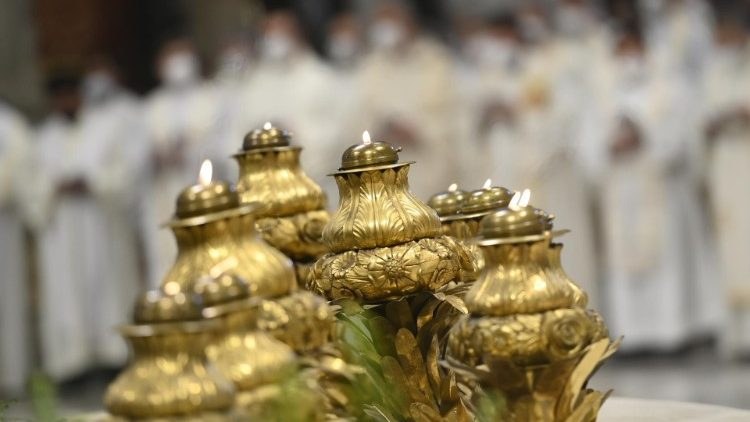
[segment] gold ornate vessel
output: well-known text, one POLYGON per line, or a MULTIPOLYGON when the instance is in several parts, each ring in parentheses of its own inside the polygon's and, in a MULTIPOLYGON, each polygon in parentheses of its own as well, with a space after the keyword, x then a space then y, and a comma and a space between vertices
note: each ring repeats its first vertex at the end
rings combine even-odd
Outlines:
POLYGON ((484 264, 484 258, 479 247, 469 240, 476 236, 480 220, 485 216, 493 211, 507 206, 514 192, 503 187, 492 186, 489 178, 482 188, 471 192, 467 192, 457 189, 457 185, 453 184, 449 187, 448 191, 439 193, 430 198, 428 204, 438 213, 442 226, 443 233, 458 239, 461 246, 467 249, 467 253, 474 257, 474 265, 473 269, 462 274, 462 281, 471 282, 477 278, 484 264))
POLYGON ((343 309, 340 316, 344 321, 342 338, 352 349, 348 357, 369 370, 360 383, 380 392, 361 405, 365 409, 373 409, 390 420, 407 420, 429 418, 441 420, 467 420, 468 416, 457 390, 455 377, 438 366, 443 347, 439 341, 463 308, 462 300, 449 294, 452 286, 459 280, 461 271, 473 265, 471 259, 452 237, 441 235, 440 221, 435 211, 419 200, 408 189, 408 172, 411 162, 399 162, 399 150, 384 142, 372 142, 365 131, 362 144, 352 146, 344 152, 340 169, 334 174, 340 193, 339 207, 323 231, 323 240, 331 252, 318 260, 313 267, 309 279, 310 289, 340 303, 343 309), (382 389, 384 382, 393 388, 382 389))
POLYGON ((231 274, 248 282, 250 295, 257 297, 276 297, 292 291, 296 286, 293 265, 287 257, 261 240, 255 230, 255 214, 261 205, 255 203, 240 204, 238 193, 227 183, 222 181, 211 181, 210 161, 205 161, 201 169, 200 183, 185 189, 178 198, 175 215, 166 225, 172 229, 178 246, 178 255, 174 264, 163 279, 161 288, 168 294, 191 291, 193 281, 207 277, 216 278, 222 274, 231 274))
POLYGON ((523 203, 517 194, 509 207, 486 216, 480 223, 477 241, 485 255, 486 265, 480 276, 466 295, 465 302, 471 314, 469 318, 460 322, 451 332, 448 343, 448 358, 452 365, 473 373, 485 389, 500 391, 508 405, 503 416, 508 420, 537 421, 593 421, 607 394, 585 389, 586 383, 597 367, 617 349, 619 342, 610 342, 604 322, 595 311, 585 309, 585 297, 559 266, 559 246, 549 246, 553 235, 550 215, 523 203))
POLYGON ((241 151, 233 156, 239 164, 239 179, 237 185, 241 203, 260 203, 265 206, 258 212, 257 227, 266 241, 287 255, 295 262, 300 280, 305 280, 309 265, 327 251, 321 240, 323 226, 329 221, 329 213, 325 210, 326 200, 325 195, 320 187, 304 173, 300 166, 300 156, 302 148, 290 144, 291 135, 267 122, 263 128, 252 131, 245 137, 241 151))
POLYGON ((221 374, 206 358, 204 350, 221 328, 216 321, 201 320, 200 305, 192 296, 181 293, 169 296, 157 291, 150 291, 137 302, 134 315, 136 324, 121 327, 121 332, 130 345, 132 353, 132 361, 108 388, 104 398, 105 406, 111 415, 124 419, 192 418, 203 420, 224 420, 234 400, 234 389, 232 383, 221 374))
POLYGON ((468 257, 463 254, 454 239, 441 235, 440 221, 435 211, 416 198, 408 189, 408 172, 411 162, 398 162, 398 150, 384 142, 370 142, 352 146, 343 153, 341 169, 334 174, 340 193, 339 206, 324 229, 323 240, 331 252, 315 262, 310 279, 311 289, 331 299, 358 298, 368 302, 377 302, 421 291, 436 291, 457 278, 462 268, 470 264, 468 257))

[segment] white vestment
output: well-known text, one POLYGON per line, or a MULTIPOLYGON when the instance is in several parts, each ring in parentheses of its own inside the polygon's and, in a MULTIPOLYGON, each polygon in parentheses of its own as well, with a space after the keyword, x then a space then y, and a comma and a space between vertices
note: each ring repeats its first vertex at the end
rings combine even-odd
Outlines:
POLYGON ((32 332, 29 322, 29 305, 26 250, 24 246, 21 196, 18 191, 24 189, 23 182, 27 180, 28 152, 30 147, 28 127, 22 117, 8 106, 0 103, 0 392, 18 394, 24 390, 31 362, 31 353, 30 344, 32 332))
MULTIPOLYGON (((522 189, 515 184, 520 181, 511 175, 513 171, 498 173, 498 166, 501 160, 504 166, 509 163, 501 158, 496 149, 502 146, 493 143, 500 134, 504 139, 512 136, 517 117, 519 91, 523 69, 518 56, 512 64, 489 66, 473 61, 459 62, 456 71, 458 107, 456 111, 459 139, 456 156, 459 160, 459 173, 456 180, 461 188, 467 190, 478 189, 488 177, 492 177, 495 185, 515 189, 522 189), (507 114, 499 110, 506 109, 507 114), (491 114, 505 114, 501 116, 491 114)), ((501 170, 510 170, 507 166, 501 170)))
MULTIPOLYGON (((707 179, 719 257, 719 275, 722 282, 714 287, 723 291, 729 315, 720 337, 723 352, 729 356, 750 353, 750 259, 746 258, 750 247, 750 224, 745 211, 750 205, 750 130, 749 122, 734 119, 725 121, 713 138, 705 140, 709 143, 708 151, 707 179)), ((730 57, 715 57, 707 71, 705 103, 707 111, 706 124, 726 114, 750 107, 750 61, 747 52, 743 50, 730 57)))
POLYGON ((59 116, 52 116, 41 126, 35 146, 36 206, 43 210, 39 214, 45 216, 36 228, 40 279, 39 300, 42 361, 44 369, 53 379, 60 380, 73 376, 93 366, 120 366, 127 359, 127 349, 114 327, 129 320, 130 311, 139 287, 132 208, 138 163, 142 161, 135 152, 143 138, 139 133, 143 125, 132 99, 125 96, 102 105, 83 109, 77 121, 71 122, 59 116), (83 181, 89 189, 88 194, 60 193, 57 188, 60 184, 74 179, 83 181))
POLYGON ((183 189, 196 183, 201 160, 206 158, 213 152, 206 142, 215 135, 217 118, 214 97, 216 92, 205 85, 193 85, 184 87, 161 87, 146 100, 146 115, 150 154, 179 155, 178 162, 157 169, 153 165, 148 186, 143 198, 144 215, 142 229, 147 257, 149 287, 156 288, 176 258, 176 244, 171 231, 160 226, 174 215, 176 198, 183 189))
POLYGON ((336 209, 338 202, 338 189, 334 178, 327 175, 338 169, 341 155, 348 147, 358 142, 362 133, 366 128, 360 127, 357 118, 361 104, 361 95, 359 88, 361 73, 360 67, 355 64, 351 67, 341 68, 332 68, 325 95, 325 104, 323 108, 327 111, 330 136, 321 138, 318 145, 306 149, 303 156, 308 164, 311 157, 306 156, 314 154, 322 158, 317 164, 304 170, 322 187, 328 198, 328 208, 332 210, 336 209))
POLYGON ((443 190, 457 179, 460 158, 456 150, 462 147, 457 140, 459 134, 456 120, 457 100, 454 83, 455 79, 450 55, 438 44, 426 38, 420 38, 411 42, 403 51, 395 52, 375 50, 364 60, 360 88, 363 104, 360 119, 363 127, 377 131, 390 122, 406 125, 414 137, 412 145, 404 145, 400 157, 401 161, 417 161, 410 171, 410 188, 417 196, 425 200, 435 193, 443 190))
POLYGON ((640 132, 642 145, 637 151, 610 161, 600 184, 604 247, 606 252, 606 310, 608 324, 613 335, 625 335, 623 350, 674 350, 710 330, 717 322, 716 290, 712 290, 714 281, 709 278, 710 256, 700 230, 704 228, 699 220, 699 204, 695 195, 695 180, 691 176, 692 148, 690 136, 695 130, 684 117, 689 115, 683 106, 690 104, 683 97, 679 79, 646 78, 613 91, 615 103, 610 111, 610 128, 602 137, 602 149, 608 149, 619 118, 626 117, 636 124, 640 132))

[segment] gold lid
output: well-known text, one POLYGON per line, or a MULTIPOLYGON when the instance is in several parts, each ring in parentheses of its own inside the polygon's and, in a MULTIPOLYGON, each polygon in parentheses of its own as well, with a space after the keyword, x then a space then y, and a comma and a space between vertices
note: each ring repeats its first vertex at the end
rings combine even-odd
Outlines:
POLYGON ((428 205, 436 211, 440 217, 454 215, 459 213, 468 196, 468 192, 458 189, 456 183, 449 186, 447 191, 433 195, 428 201, 428 205))
POLYGON ((239 205, 239 197, 236 191, 228 182, 222 181, 212 181, 212 166, 210 160, 205 160, 201 166, 199 177, 199 183, 185 188, 179 195, 176 202, 175 218, 182 219, 218 212, 224 211, 235 208, 239 205))
POLYGON ((259 149, 278 147, 287 147, 290 145, 291 135, 289 132, 274 126, 270 122, 266 122, 261 129, 256 129, 248 133, 243 140, 242 150, 247 151, 259 149))
POLYGON ((461 214, 474 214, 486 212, 502 208, 507 207, 510 201, 513 196, 514 192, 503 187, 495 186, 491 186, 491 180, 488 179, 483 188, 473 191, 470 193, 461 209, 461 214))
POLYGON ((522 192, 517 192, 512 198, 508 207, 500 209, 485 216, 480 222, 478 229, 478 239, 480 244, 500 243, 533 241, 543 237, 553 229, 552 222, 553 216, 542 210, 529 205, 530 191, 527 189, 522 192))
POLYGON ((346 149, 342 156, 340 171, 368 168, 380 166, 389 166, 398 164, 400 147, 393 147, 390 143, 379 141, 371 141, 369 133, 366 130, 363 134, 363 142, 359 144, 353 145, 346 149))
POLYGON ((235 275, 224 273, 216 278, 208 276, 202 277, 195 282, 193 290, 202 300, 205 306, 211 306, 241 299, 247 298, 250 293, 249 285, 245 280, 235 275))
POLYGON ((150 290, 141 295, 136 301, 133 313, 133 319, 136 324, 143 324, 169 322, 198 320, 201 318, 202 306, 201 298, 195 295, 187 295, 181 292, 169 296, 160 290, 150 290))

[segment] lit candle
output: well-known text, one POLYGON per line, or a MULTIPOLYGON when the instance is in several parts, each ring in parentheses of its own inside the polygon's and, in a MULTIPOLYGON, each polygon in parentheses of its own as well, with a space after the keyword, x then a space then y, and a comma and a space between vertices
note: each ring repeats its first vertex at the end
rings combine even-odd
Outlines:
POLYGON ((483 218, 479 227, 479 234, 480 242, 488 241, 493 242, 499 239, 510 239, 529 236, 540 237, 552 228, 551 222, 552 218, 548 213, 529 205, 530 197, 530 190, 526 189, 514 194, 507 206, 483 218))
POLYGON ((364 131, 362 135, 362 143, 351 146, 344 153, 342 157, 342 164, 339 171, 354 170, 365 170, 377 166, 385 166, 398 165, 398 153, 402 149, 399 147, 394 147, 387 142, 373 141, 372 140, 368 131, 364 131))
POLYGON ((178 218, 188 218, 227 210, 235 208, 239 205, 239 199, 237 193, 227 181, 212 181, 212 165, 210 160, 204 160, 199 171, 198 183, 183 190, 177 198, 177 204, 175 216, 178 218))
POLYGON ((502 208, 507 206, 512 196, 512 192, 504 187, 492 186, 492 181, 488 178, 485 182, 482 188, 471 192, 460 211, 464 214, 471 215, 482 215, 496 209, 502 208))
POLYGON ((242 151, 244 152, 278 147, 286 147, 290 146, 290 142, 292 135, 288 132, 280 128, 273 126, 272 123, 267 121, 263 124, 262 129, 257 129, 253 130, 246 135, 243 141, 242 151))
POLYGON ((428 201, 428 205, 437 211, 437 212, 440 217, 458 214, 468 195, 467 191, 459 190, 457 184, 454 183, 449 186, 447 191, 433 195, 428 201))

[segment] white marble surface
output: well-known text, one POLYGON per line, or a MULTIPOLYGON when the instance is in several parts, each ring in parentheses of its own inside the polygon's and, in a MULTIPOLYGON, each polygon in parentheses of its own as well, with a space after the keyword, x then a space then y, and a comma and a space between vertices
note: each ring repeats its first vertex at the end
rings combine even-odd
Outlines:
POLYGON ((600 412, 598 421, 603 422, 668 422, 676 421, 689 422, 745 422, 750 421, 750 411, 726 407, 693 403, 669 401, 612 397, 606 401, 600 412))

